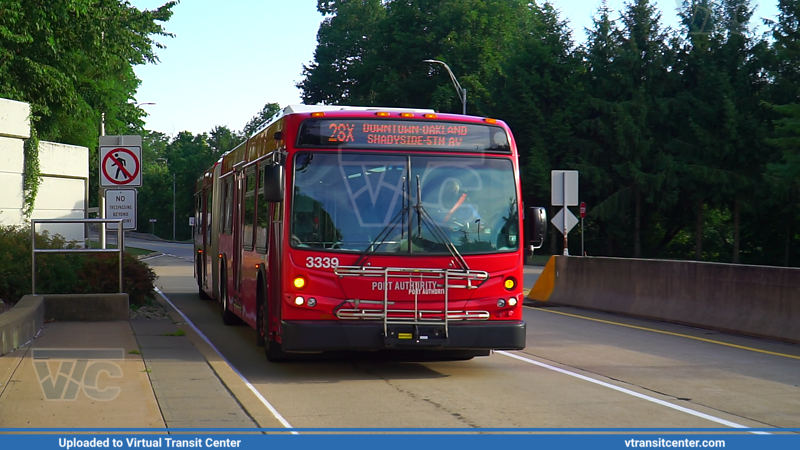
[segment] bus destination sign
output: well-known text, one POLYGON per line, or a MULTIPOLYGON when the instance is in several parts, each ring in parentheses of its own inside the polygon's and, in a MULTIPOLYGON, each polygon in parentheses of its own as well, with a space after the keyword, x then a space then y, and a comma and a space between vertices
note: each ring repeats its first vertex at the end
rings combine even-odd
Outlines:
POLYGON ((312 119, 303 122, 298 138, 297 147, 304 148, 332 148, 384 149, 393 148, 446 151, 491 152, 510 152, 510 148, 505 130, 496 126, 447 122, 365 119, 312 119))

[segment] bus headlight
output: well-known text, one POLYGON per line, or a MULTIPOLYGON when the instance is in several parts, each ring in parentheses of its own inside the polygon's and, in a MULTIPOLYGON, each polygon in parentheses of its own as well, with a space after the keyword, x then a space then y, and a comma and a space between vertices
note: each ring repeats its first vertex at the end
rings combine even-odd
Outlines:
POLYGON ((314 299, 313 297, 308 299, 307 304, 309 307, 313 307, 316 306, 317 302, 315 298, 314 299))
POLYGON ((501 308, 505 307, 506 305, 506 301, 503 299, 498 299, 497 304, 498 307, 501 308))
POLYGON ((514 307, 512 306, 516 306, 518 301, 516 300, 518 299, 511 297, 508 301, 508 305, 514 307))
POLYGON ((301 306, 304 304, 304 299, 302 296, 299 296, 295 297, 294 301, 296 305, 301 306))

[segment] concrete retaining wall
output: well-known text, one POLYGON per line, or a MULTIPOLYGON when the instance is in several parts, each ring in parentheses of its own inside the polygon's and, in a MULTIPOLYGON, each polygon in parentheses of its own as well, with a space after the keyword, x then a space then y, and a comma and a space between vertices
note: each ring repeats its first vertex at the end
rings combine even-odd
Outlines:
POLYGON ((83 295, 59 295, 25 296, 10 310, 0 315, 0 357, 24 345, 36 336, 43 324, 44 320, 93 322, 98 321, 120 321, 129 319, 129 299, 128 294, 87 294, 83 295))
MULTIPOLYGON (((554 278, 550 295, 542 295, 541 285, 537 294, 528 297, 553 303, 611 312, 800 344, 800 269, 695 262, 559 256, 550 261, 554 278)), ((548 281, 546 276, 542 282, 546 294, 548 281)))
POLYGON ((0 356, 4 355, 24 345, 34 338, 43 325, 44 319, 44 298, 40 296, 25 296, 10 310, 0 315, 0 356))

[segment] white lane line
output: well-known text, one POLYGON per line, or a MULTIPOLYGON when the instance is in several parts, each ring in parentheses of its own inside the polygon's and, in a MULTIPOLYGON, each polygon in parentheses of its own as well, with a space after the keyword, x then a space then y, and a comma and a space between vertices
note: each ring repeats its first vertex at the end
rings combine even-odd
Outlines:
MULTIPOLYGON (((278 421, 286 428, 292 429, 293 428, 288 422, 254 386, 233 366, 211 342, 193 323, 180 309, 178 309, 156 286, 155 291, 165 299, 182 317, 185 322, 192 327, 192 328, 222 359, 240 378, 257 398, 264 404, 278 421)), ((291 434, 300 434, 297 432, 292 430, 291 434)))
POLYGON ((166 256, 166 255, 162 253, 154 256, 151 256, 140 259, 140 261, 145 261, 158 258, 161 257, 166 256))
MULTIPOLYGON (((652 397, 624 388, 579 374, 543 363, 508 352, 504 351, 496 351, 495 353, 499 354, 567 375, 624 393, 648 401, 692 415, 733 428, 748 429, 749 427, 697 411, 677 405, 652 397)), ((767 435, 772 434, 765 432, 755 432, 751 431, 750 433, 767 435)))

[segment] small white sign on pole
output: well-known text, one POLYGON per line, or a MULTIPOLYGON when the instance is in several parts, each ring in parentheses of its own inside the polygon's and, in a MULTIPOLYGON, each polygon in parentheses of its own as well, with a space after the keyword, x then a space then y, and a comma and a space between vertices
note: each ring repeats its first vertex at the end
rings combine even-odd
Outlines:
MULTIPOLYGON (((109 219, 123 219, 123 230, 135 230, 137 227, 137 191, 134 189, 119 189, 115 190, 105 190, 105 217, 109 219)), ((109 223, 106 228, 116 230, 117 228, 117 223, 109 223)))
POLYGON ((562 234, 567 233, 574 227, 578 224, 578 219, 567 208, 563 208, 552 218, 551 222, 562 234))
POLYGON ((578 186, 579 172, 566 170, 553 170, 551 173, 551 202, 552 206, 577 206, 579 197, 578 190, 578 186))

